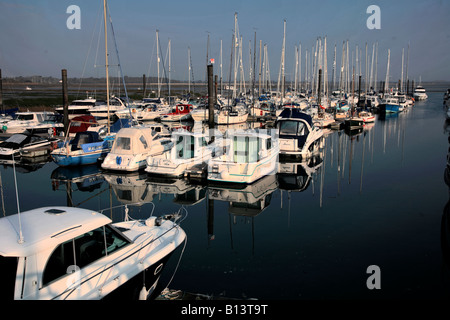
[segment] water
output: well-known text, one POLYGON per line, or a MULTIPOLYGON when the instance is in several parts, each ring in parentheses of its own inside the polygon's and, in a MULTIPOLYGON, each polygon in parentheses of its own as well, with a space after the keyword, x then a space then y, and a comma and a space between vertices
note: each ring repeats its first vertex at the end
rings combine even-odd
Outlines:
MULTIPOLYGON (((212 190, 204 186, 187 185, 183 180, 159 182, 147 178, 146 174, 132 174, 122 178, 100 173, 97 168, 87 167, 82 171, 60 169, 52 162, 16 167, 21 212, 42 206, 75 204, 81 207, 99 210, 140 199, 147 203, 129 208, 133 218, 146 217, 155 205, 155 215, 175 212, 182 206, 189 212, 181 225, 187 234, 187 243, 175 276, 170 284, 170 288, 233 298, 251 298, 281 300, 303 299, 446 298, 450 297, 449 229, 448 216, 449 189, 444 180, 449 134, 442 105, 443 92, 429 92, 429 99, 394 117, 376 121, 372 128, 352 138, 344 132, 329 131, 321 159, 310 165, 309 174, 304 171, 297 175, 268 177, 253 186, 253 194, 248 190, 212 190), (370 275, 366 269, 373 264, 379 267, 381 289, 369 290, 366 283, 370 275), (68 182, 54 179, 58 175, 82 176, 92 173, 83 183, 73 180, 70 185, 72 193, 67 192, 68 182), (247 199, 246 203, 230 203, 231 196, 247 199), (247 201, 258 202, 249 206, 247 201)), ((12 165, 4 164, 0 169, 2 184, 3 214, 15 214, 17 209, 12 165)), ((174 256, 164 276, 169 280, 178 260, 178 256, 174 256)))

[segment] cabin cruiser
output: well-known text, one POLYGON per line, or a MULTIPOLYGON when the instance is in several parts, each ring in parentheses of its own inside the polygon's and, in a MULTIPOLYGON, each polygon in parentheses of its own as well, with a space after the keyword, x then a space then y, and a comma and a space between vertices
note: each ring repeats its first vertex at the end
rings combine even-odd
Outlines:
POLYGON ((414 90, 414 91, 413 95, 414 99, 419 101, 422 100, 426 100, 428 97, 427 93, 426 95, 426 90, 421 86, 417 86, 414 90))
POLYGON ((309 158, 322 141, 323 135, 323 130, 315 126, 311 116, 297 109, 287 108, 282 112, 277 120, 277 128, 279 137, 280 151, 280 155, 284 156, 292 156, 304 158, 309 158))
POLYGON ((37 135, 31 134, 19 133, 21 134, 14 134, 4 141, 0 142, 0 157, 6 157, 11 158, 14 154, 14 156, 19 155, 21 151, 29 151, 46 148, 50 149, 57 143, 58 139, 54 138, 45 138, 37 135))
POLYGON ((246 122, 249 114, 248 113, 242 105, 236 105, 238 106, 231 107, 227 106, 222 108, 219 112, 215 113, 214 120, 215 123, 219 125, 228 124, 233 124, 246 122))
POLYGON ((177 104, 174 109, 171 110, 167 113, 165 113, 161 114, 160 119, 162 121, 167 121, 171 122, 176 121, 180 121, 189 120, 191 116, 190 117, 190 113, 194 107, 190 104, 177 104))
MULTIPOLYGON (((72 101, 68 106, 68 116, 70 120, 74 117, 82 115, 89 114, 88 110, 93 107, 97 104, 97 100, 90 97, 89 98, 76 100, 72 101)), ((58 107, 54 110, 63 116, 64 114, 64 107, 58 107)))
POLYGON ((149 121, 158 119, 164 114, 170 113, 171 109, 172 108, 168 105, 162 105, 150 104, 141 109, 131 113, 134 118, 139 121, 149 121))
POLYGON ((53 150, 50 155, 55 163, 60 166, 77 166, 81 165, 94 164, 107 155, 111 149, 114 138, 113 136, 108 136, 103 139, 100 137, 98 132, 92 131, 85 131, 83 132, 77 132, 74 138, 69 141, 65 141, 59 144, 57 149, 53 150))
POLYGON ((226 145, 224 154, 214 157, 209 161, 207 178, 210 183, 227 183, 250 184, 258 180, 267 175, 272 174, 276 171, 279 153, 279 148, 276 130, 270 130, 268 134, 266 130, 257 131, 259 130, 228 130, 225 137, 226 145))
POLYGON ((172 133, 172 138, 173 146, 171 151, 158 156, 152 156, 147 158, 147 166, 145 170, 149 174, 172 177, 181 177, 190 169, 199 164, 206 164, 213 157, 221 155, 223 148, 223 144, 222 134, 218 131, 214 134, 198 132, 190 132, 186 130, 177 130, 172 133), (214 140, 210 141, 212 136, 214 136, 214 140))
POLYGON ((106 119, 108 118, 108 113, 110 118, 118 111, 120 110, 124 110, 127 108, 123 101, 117 97, 113 97, 109 100, 109 104, 106 102, 101 103, 97 103, 93 106, 88 109, 88 113, 93 116, 97 118, 97 120, 106 119))
POLYGON ((111 152, 107 154, 101 166, 102 168, 107 170, 128 171, 137 171, 146 167, 146 161, 149 156, 154 156, 162 154, 170 150, 173 144, 171 139, 162 137, 149 127, 139 126, 134 126, 127 128, 122 128, 116 133, 113 145, 112 144, 111 152))
POLYGON ((62 123, 57 124, 47 123, 50 116, 55 114, 52 112, 43 112, 16 112, 16 118, 12 120, 3 123, 1 128, 1 132, 9 134, 29 132, 34 128, 38 129, 42 129, 46 131, 50 128, 56 127, 61 128, 63 127, 62 123))
MULTIPOLYGON (((159 280, 166 263, 176 248, 184 242, 186 234, 175 221, 176 214, 139 220, 126 219, 122 222, 113 223, 111 219, 99 212, 81 208, 56 206, 39 208, 0 218, 0 263, 4 282, 1 288, 3 298, 10 300, 95 300, 115 298, 120 292, 120 297, 139 299, 153 298, 159 280)), ((127 218, 127 206, 125 212, 127 218)))
POLYGON ((403 108, 401 107, 400 102, 398 97, 393 95, 386 95, 383 99, 381 103, 379 105, 379 109, 381 113, 385 113, 387 114, 392 113, 396 113, 400 112, 403 108))

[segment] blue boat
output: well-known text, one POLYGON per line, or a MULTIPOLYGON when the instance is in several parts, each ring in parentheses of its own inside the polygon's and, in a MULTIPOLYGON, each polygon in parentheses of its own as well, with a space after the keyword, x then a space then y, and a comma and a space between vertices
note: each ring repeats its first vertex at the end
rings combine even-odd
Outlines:
POLYGON ((88 131, 83 132, 78 132, 74 138, 68 142, 59 143, 61 144, 51 154, 52 159, 58 166, 74 166, 94 164, 97 163, 99 158, 104 158, 110 152, 114 137, 110 136, 103 139, 99 136, 98 132, 88 131))
POLYGON ((393 96, 386 96, 379 105, 379 109, 381 113, 389 114, 390 113, 397 113, 401 111, 401 108, 400 103, 398 98, 393 96))

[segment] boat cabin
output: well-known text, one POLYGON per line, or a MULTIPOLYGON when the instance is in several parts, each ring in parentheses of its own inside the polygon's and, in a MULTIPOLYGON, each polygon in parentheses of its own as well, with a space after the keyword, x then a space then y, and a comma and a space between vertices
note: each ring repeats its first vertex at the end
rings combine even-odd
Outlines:
POLYGON ((84 277, 91 265, 133 242, 110 224, 111 220, 100 213, 84 209, 64 207, 45 207, 28 211, 13 215, 0 218, 0 268, 3 280, 3 284, 0 290, 2 300, 47 299, 69 298, 77 293, 77 288, 93 285, 84 277), (74 278, 77 274, 78 279, 74 278))

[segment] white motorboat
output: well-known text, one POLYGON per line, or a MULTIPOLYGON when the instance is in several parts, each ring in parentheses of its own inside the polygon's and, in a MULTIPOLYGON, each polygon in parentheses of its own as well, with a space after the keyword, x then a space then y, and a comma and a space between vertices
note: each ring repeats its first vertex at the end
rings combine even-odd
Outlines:
POLYGON ((139 126, 133 126, 135 127, 124 128, 120 129, 116 134, 111 150, 105 158, 101 166, 102 168, 107 170, 128 171, 137 171, 146 167, 146 159, 150 156, 160 155, 170 150, 173 144, 171 139, 162 137, 156 132, 149 127, 139 126))
POLYGON ((224 154, 213 158, 209 161, 207 179, 213 183, 240 183, 249 184, 254 182, 265 176, 273 173, 276 171, 279 153, 278 139, 276 134, 276 130, 270 130, 268 135, 264 130, 260 131, 254 130, 238 131, 229 130, 225 136, 226 146, 224 154))
POLYGON ((173 146, 170 152, 165 153, 159 156, 152 156, 147 158, 147 166, 145 170, 149 174, 166 176, 171 177, 180 177, 184 175, 186 171, 200 164, 206 164, 213 157, 218 156, 222 153, 223 147, 223 143, 222 134, 217 130, 215 133, 211 130, 211 132, 190 132, 186 130, 177 130, 172 133, 172 138, 173 146), (214 134, 214 141, 210 140, 214 134))
POLYGON ((38 150, 46 148, 45 154, 49 154, 51 149, 56 145, 58 139, 54 138, 47 138, 36 135, 30 134, 21 134, 14 134, 4 141, 0 142, 0 157, 6 157, 11 158, 13 154, 15 157, 23 152, 29 152, 38 150))
MULTIPOLYGON (((56 127, 56 124, 48 123, 48 117, 55 114, 52 112, 42 112, 16 112, 16 118, 7 122, 3 123, 1 128, 1 132, 9 134, 19 133, 30 132, 33 128, 42 129, 46 131, 50 128, 56 127)), ((57 127, 62 128, 62 123, 57 127)))
POLYGON ((319 148, 322 141, 323 134, 323 130, 315 126, 311 116, 294 108, 286 108, 280 115, 280 116, 277 120, 277 126, 279 138, 280 150, 280 155, 293 156, 304 158, 309 158, 319 148))
POLYGON ((244 108, 240 106, 237 106, 232 108, 230 107, 226 107, 222 108, 219 112, 215 113, 215 123, 219 125, 227 124, 234 124, 246 122, 249 114, 248 113, 244 108))
MULTIPOLYGON (((71 119, 77 116, 79 116, 89 114, 88 110, 96 105, 97 101, 97 100, 90 97, 85 99, 80 99, 72 101, 68 106, 68 115, 69 119, 71 119)), ((54 110, 63 116, 64 113, 64 107, 58 107, 54 110)))
POLYGON ((102 213, 86 209, 70 207, 43 207, 0 218, 0 263, 3 276, 5 280, 2 287, 2 297, 9 300, 96 300, 113 298, 120 293, 121 297, 141 299, 152 298, 164 266, 175 249, 184 242, 186 235, 177 223, 168 219, 174 215, 149 218, 145 220, 131 220, 114 223, 102 213))
POLYGON ((164 114, 170 113, 171 107, 168 105, 158 105, 154 104, 152 105, 148 105, 132 114, 132 115, 136 120, 141 121, 149 121, 158 119, 164 114))
POLYGON ((108 118, 108 113, 110 118, 111 117, 118 111, 127 109, 126 105, 124 104, 122 100, 116 97, 112 97, 109 101, 109 105, 105 102, 106 103, 97 104, 93 106, 88 109, 88 113, 98 119, 104 119, 108 118))
POLYGON ((419 101, 421 100, 425 100, 429 97, 428 96, 424 87, 420 86, 417 86, 414 90, 414 91, 413 95, 414 99, 419 101))
POLYGON ((375 122, 375 115, 368 111, 363 110, 358 113, 358 117, 363 119, 364 124, 369 123, 371 123, 375 122))

